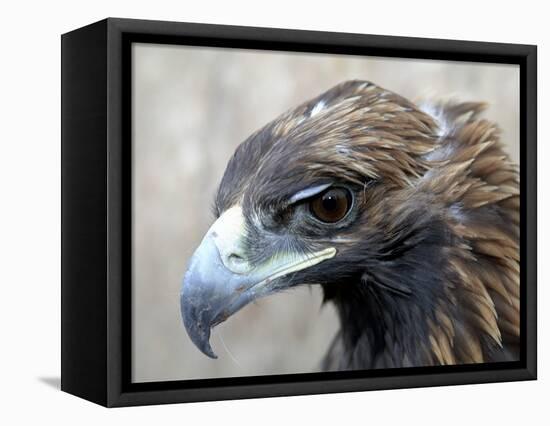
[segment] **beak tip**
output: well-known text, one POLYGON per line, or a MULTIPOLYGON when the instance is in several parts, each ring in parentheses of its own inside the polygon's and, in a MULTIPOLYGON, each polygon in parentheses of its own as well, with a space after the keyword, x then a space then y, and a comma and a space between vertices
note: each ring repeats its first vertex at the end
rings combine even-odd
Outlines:
POLYGON ((208 350, 207 351, 203 351, 203 353, 212 359, 217 359, 218 357, 213 351, 209 344, 208 346, 208 350))
POLYGON ((197 313, 196 307, 185 302, 183 294, 181 295, 181 312, 184 326, 190 339, 197 348, 205 355, 213 359, 217 359, 217 356, 214 352, 210 344, 210 340, 211 330, 210 321, 207 321, 206 318, 201 318, 197 313))
POLYGON ((198 349, 204 354, 213 359, 217 359, 217 356, 214 352, 210 344, 210 338, 211 330, 208 326, 206 329, 191 323, 188 321, 184 321, 184 325, 186 329, 188 335, 191 340, 198 349))
POLYGON ((205 333, 190 335, 191 339, 197 348, 204 354, 210 358, 215 359, 219 358, 214 352, 210 344, 210 329, 205 333))
POLYGON ((209 341, 210 335, 210 329, 203 338, 197 339, 193 339, 192 338, 193 342, 200 351, 207 356, 212 359, 216 359, 218 358, 216 354, 214 352, 211 346, 209 341))

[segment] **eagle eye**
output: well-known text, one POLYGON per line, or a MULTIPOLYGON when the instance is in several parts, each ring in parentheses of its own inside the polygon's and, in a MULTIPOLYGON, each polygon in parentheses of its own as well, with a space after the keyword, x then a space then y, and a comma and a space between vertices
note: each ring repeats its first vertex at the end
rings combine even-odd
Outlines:
POLYGON ((325 223, 335 223, 343 219, 349 211, 352 205, 352 193, 346 188, 337 187, 329 189, 310 201, 309 206, 311 212, 315 218, 325 223))

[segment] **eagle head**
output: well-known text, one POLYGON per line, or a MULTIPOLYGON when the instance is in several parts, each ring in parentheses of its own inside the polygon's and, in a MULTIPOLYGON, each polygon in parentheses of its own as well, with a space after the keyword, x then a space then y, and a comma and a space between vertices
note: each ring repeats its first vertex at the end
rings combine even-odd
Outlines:
MULTIPOLYGON (((502 348, 502 335, 497 320, 494 297, 511 298, 516 292, 506 280, 501 280, 504 291, 494 291, 478 274, 485 263, 491 263, 491 247, 477 247, 478 236, 469 234, 488 232, 510 248, 511 257, 502 256, 501 260, 514 262, 517 238, 513 212, 508 215, 505 203, 516 197, 515 173, 497 144, 495 128, 475 119, 483 107, 479 104, 433 105, 422 109, 405 98, 365 81, 347 81, 282 115, 243 141, 230 159, 214 200, 215 220, 191 258, 183 282, 180 299, 183 319, 189 337, 205 355, 216 357, 209 343, 211 329, 252 301, 298 285, 322 285, 326 300, 337 304, 342 328, 333 346, 342 346, 337 361, 326 361, 326 368, 342 368, 441 363, 461 360, 453 348, 456 336, 472 337, 480 349, 463 349, 463 358, 484 357, 485 350, 502 348), (490 182, 488 168, 501 173, 496 182, 490 182), (475 259, 476 251, 484 256, 475 259)), ((483 274, 507 275, 494 267, 483 274)))

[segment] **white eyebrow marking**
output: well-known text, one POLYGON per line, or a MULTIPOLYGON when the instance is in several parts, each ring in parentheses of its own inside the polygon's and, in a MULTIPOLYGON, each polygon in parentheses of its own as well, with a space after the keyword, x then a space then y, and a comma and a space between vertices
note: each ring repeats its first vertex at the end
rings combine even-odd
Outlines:
POLYGON ((423 111, 423 112, 431 116, 436 122, 438 126, 438 131, 437 135, 441 138, 446 136, 451 131, 448 121, 445 116, 444 112, 442 108, 432 104, 428 102, 425 102, 418 107, 423 111))
POLYGON ((332 183, 325 183, 327 184, 322 184, 309 187, 299 191, 292 196, 289 201, 289 204, 293 204, 299 201, 309 198, 318 194, 322 192, 331 186, 332 186, 332 183))
POLYGON ((337 144, 335 147, 337 152, 342 155, 349 155, 353 152, 348 147, 342 144, 337 144))
POLYGON ((324 109, 326 105, 324 101, 322 100, 318 102, 311 111, 310 113, 310 117, 312 117, 316 115, 322 110, 324 109))

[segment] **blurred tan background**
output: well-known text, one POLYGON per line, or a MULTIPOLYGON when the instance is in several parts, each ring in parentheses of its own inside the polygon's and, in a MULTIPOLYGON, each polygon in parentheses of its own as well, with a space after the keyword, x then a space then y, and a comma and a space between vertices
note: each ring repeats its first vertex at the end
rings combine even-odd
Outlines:
POLYGON ((485 116, 499 123, 511 156, 517 163, 519 158, 519 68, 515 66, 268 52, 144 44, 134 44, 133 49, 133 249, 132 352, 133 378, 134 382, 271 374, 317 372, 319 363, 338 327, 338 320, 332 305, 322 307, 320 288, 302 288, 261 300, 245 308, 213 331, 211 343, 219 359, 211 360, 197 350, 187 336, 180 317, 179 302, 180 285, 188 260, 213 220, 211 206, 217 185, 223 174, 227 161, 237 146, 251 133, 286 110, 349 78, 368 80, 411 99, 444 98, 487 102, 491 105, 485 116))

